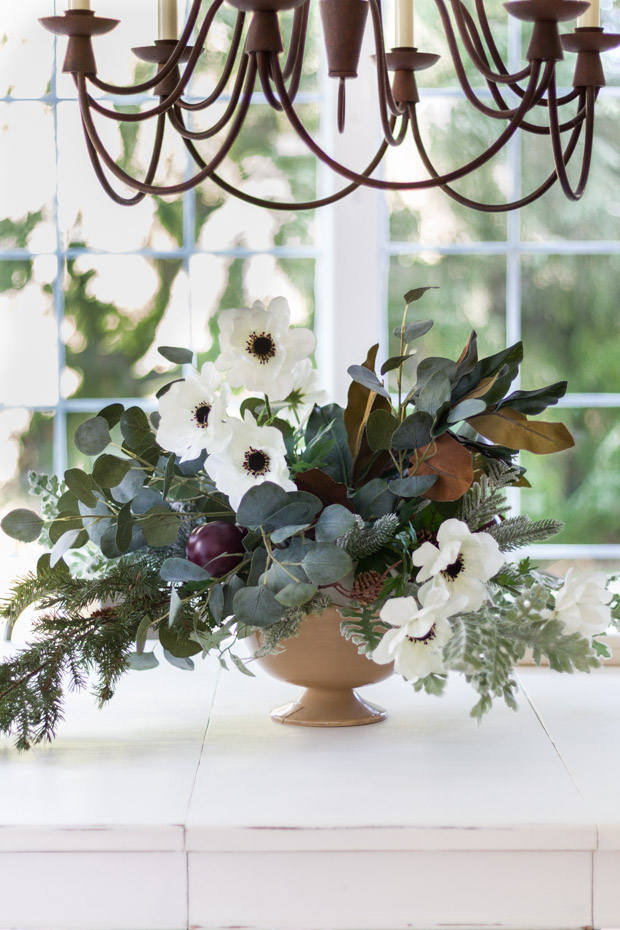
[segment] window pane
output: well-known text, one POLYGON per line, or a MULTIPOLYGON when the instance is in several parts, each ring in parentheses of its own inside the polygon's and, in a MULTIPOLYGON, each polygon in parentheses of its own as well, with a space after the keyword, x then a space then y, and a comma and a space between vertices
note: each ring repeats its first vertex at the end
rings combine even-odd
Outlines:
POLYGON ((248 307, 256 300, 267 302, 277 296, 283 296, 289 301, 292 324, 312 327, 314 316, 314 286, 315 262, 311 259, 284 259, 271 255, 259 255, 246 259, 236 259, 217 256, 196 255, 192 260, 190 273, 193 347, 199 354, 200 362, 206 359, 214 359, 218 355, 216 314, 222 309, 248 307))
MULTIPOLYGON (((432 244, 500 240, 506 237, 506 214, 478 212, 457 203, 439 189, 424 191, 400 192, 389 195, 391 240, 400 241, 414 240, 432 244)), ((420 130, 429 155, 437 170, 443 173, 462 167, 483 153, 501 133, 504 124, 476 113, 466 101, 456 98, 425 98, 418 106, 420 130)), ((457 192, 475 201, 485 203, 506 203, 510 190, 506 151, 502 151, 487 165, 452 185, 457 192)), ((391 149, 387 157, 388 179, 394 181, 426 179, 429 175, 420 163, 412 139, 408 140, 399 147, 391 149)))
POLYGON ((157 345, 189 345, 189 324, 186 280, 180 261, 153 259, 141 256, 106 256, 84 255, 68 262, 66 281, 66 311, 62 326, 67 368, 63 380, 63 394, 72 397, 115 397, 150 396, 167 378, 161 374, 170 367, 157 352, 157 345))
POLYGON ((39 17, 49 15, 53 12, 52 5, 48 0, 28 0, 28 3, 2 3, 2 41, 0 45, 0 96, 21 97, 39 97, 48 93, 52 74, 54 49, 53 37, 42 28, 38 21, 39 17))
POLYGON ((620 410, 595 408, 572 409, 548 410, 543 416, 544 421, 563 421, 574 436, 575 448, 550 456, 538 456, 524 452, 522 457, 532 489, 522 490, 521 502, 522 510, 534 519, 545 517, 559 519, 565 523, 565 529, 550 542, 581 544, 595 543, 620 544, 620 529, 618 519, 618 502, 620 498, 620 410))
MULTIPOLYGON (((578 204, 568 203, 558 183, 539 200, 522 211, 521 218, 523 239, 536 241, 567 239, 578 240, 582 239, 611 240, 618 238, 618 218, 620 214, 620 164, 617 153, 617 129, 620 116, 620 100, 600 97, 596 105, 595 135, 591 169, 586 192, 578 204)), ((523 143, 523 190, 528 192, 542 182, 553 170, 553 161, 549 136, 528 136, 523 143)), ((580 144, 568 167, 569 178, 575 186, 580 170, 582 148, 580 144)))
POLYGON ((505 259, 500 256, 440 256, 434 252, 420 256, 399 256, 392 258, 390 265, 388 324, 390 336, 390 354, 398 354, 398 342, 391 332, 401 324, 404 307, 403 295, 412 288, 433 285, 439 288, 427 292, 419 302, 410 306, 408 320, 432 319, 435 327, 417 343, 416 365, 422 358, 433 355, 443 356, 456 360, 473 329, 478 330, 480 356, 490 355, 504 347, 505 316, 505 259))
POLYGON ((524 256, 522 266, 523 312, 523 335, 526 346, 526 360, 523 367, 523 386, 529 388, 569 378, 569 392, 620 392, 620 369, 618 365, 620 350, 620 330, 618 326, 617 294, 615 284, 620 272, 620 254, 614 255, 581 255, 577 256, 545 255, 524 256))

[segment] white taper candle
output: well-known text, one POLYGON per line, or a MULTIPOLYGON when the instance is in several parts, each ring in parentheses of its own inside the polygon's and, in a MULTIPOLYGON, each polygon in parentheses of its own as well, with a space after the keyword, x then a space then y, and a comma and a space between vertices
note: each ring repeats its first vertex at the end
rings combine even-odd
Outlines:
POLYGON ((600 5, 599 0, 590 0, 590 7, 577 19, 577 25, 579 28, 590 27, 600 27, 600 5))
POLYGON ((414 47, 414 0, 396 0, 396 47, 414 47))
POLYGON ((91 10, 90 0, 70 0, 69 5, 69 10, 91 10))
POLYGON ((159 28, 158 32, 160 40, 165 39, 178 39, 178 25, 177 0, 159 0, 158 13, 159 11, 159 28))

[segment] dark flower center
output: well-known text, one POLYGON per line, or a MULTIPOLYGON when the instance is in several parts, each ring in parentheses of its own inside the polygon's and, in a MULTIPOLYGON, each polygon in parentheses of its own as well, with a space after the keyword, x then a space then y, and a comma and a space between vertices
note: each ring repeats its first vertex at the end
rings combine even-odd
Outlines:
POLYGON ((254 477, 261 476, 269 472, 270 464, 270 458, 266 453, 261 450, 257 450, 251 447, 245 454, 244 458, 243 467, 248 472, 254 477))
POLYGON ((194 419, 201 428, 205 428, 207 426, 210 412, 212 408, 210 404, 203 402, 194 407, 194 419))
POLYGON ((441 573, 443 575, 449 580, 455 580, 456 578, 464 568, 463 556, 459 555, 456 561, 447 566, 441 573))
POLYGON ((420 637, 414 637, 408 636, 407 638, 410 642, 414 642, 427 644, 433 640, 436 636, 436 626, 437 625, 433 624, 429 631, 424 635, 420 637))
POLYGON ((259 334, 253 332, 249 337, 246 344, 247 351, 256 358, 262 364, 266 364, 271 358, 275 357, 276 351, 276 347, 274 339, 270 334, 263 332, 259 334))

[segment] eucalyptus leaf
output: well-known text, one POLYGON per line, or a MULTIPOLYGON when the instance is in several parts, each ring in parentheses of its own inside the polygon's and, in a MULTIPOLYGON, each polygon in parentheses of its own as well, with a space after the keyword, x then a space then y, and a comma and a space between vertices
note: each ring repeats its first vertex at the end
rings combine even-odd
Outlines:
POLYGON ((83 524, 81 516, 68 512, 61 511, 49 528, 49 535, 51 543, 54 544, 69 530, 82 530, 83 524))
POLYGON ((365 387, 369 390, 390 400, 390 395, 388 391, 383 385, 374 372, 363 366, 359 365, 352 365, 346 370, 353 380, 365 387))
POLYGON ((53 568, 73 545, 77 540, 80 534, 80 529, 73 529, 65 532, 56 542, 51 550, 50 561, 50 567, 53 568))
POLYGON ((162 492, 164 499, 168 496, 175 472, 175 465, 176 455, 172 452, 167 460, 164 472, 164 479, 162 492))
POLYGON ((413 475, 400 479, 395 479, 389 483, 389 487, 392 492, 397 495, 406 498, 416 497, 425 493, 438 479, 438 475, 413 475))
POLYGON ((406 323, 404 327, 398 327, 393 330, 393 334, 399 338, 403 337, 403 343, 408 344, 426 334, 433 327, 433 321, 429 320, 423 320, 421 321, 414 321, 406 323))
POLYGON ((143 653, 146 642, 148 631, 153 624, 153 618, 147 615, 141 619, 136 635, 136 651, 139 655, 143 653))
POLYGON ((122 403, 113 403, 108 405, 98 412, 97 417, 103 417, 107 422, 110 430, 120 422, 120 419, 124 411, 124 407, 122 403))
POLYGON ((109 507, 103 500, 99 500, 95 508, 90 508, 80 502, 79 507, 83 525, 90 539, 100 546, 103 535, 112 525, 112 521, 109 507))
POLYGON ((177 628, 173 628, 162 622, 158 630, 160 642, 164 649, 177 658, 187 658, 196 654, 201 651, 202 647, 194 640, 183 634, 177 628))
POLYGON ((127 552, 131 544, 133 532, 134 520, 131 511, 129 501, 120 508, 117 517, 116 542, 117 547, 121 553, 127 552))
POLYGON ((115 500, 122 504, 132 502, 142 489, 147 476, 145 471, 141 468, 132 463, 131 467, 127 472, 120 483, 110 488, 111 493, 115 500))
POLYGON ((328 543, 318 543, 305 555, 302 561, 302 566, 309 580, 320 585, 327 585, 338 581, 353 570, 353 563, 351 558, 345 550, 328 543))
POLYGON ((224 608, 225 600, 224 589, 221 584, 216 584, 211 587, 208 605, 211 615, 216 623, 221 623, 223 619, 224 608))
POLYGON ((307 492, 298 491, 287 493, 287 504, 273 513, 264 521, 263 526, 266 531, 270 532, 274 529, 278 529, 295 524, 310 524, 322 506, 321 501, 314 495, 307 492))
POLYGON ((82 470, 78 468, 73 468, 65 471, 64 478, 66 485, 77 500, 81 501, 90 507, 95 507, 97 503, 97 499, 93 492, 93 478, 82 470))
POLYGON ((235 595, 233 601, 233 611, 237 620, 248 625, 260 628, 267 627, 280 620, 283 613, 283 609, 267 586, 262 585, 254 587, 243 587, 235 595))
POLYGON ((193 353, 190 349, 178 347, 166 346, 160 346, 157 350, 165 359, 175 364, 183 365, 184 364, 191 364, 193 360, 193 353))
POLYGON ((268 560, 268 553, 262 546, 253 552, 247 583, 250 587, 257 585, 266 568, 268 560))
POLYGON ((121 432, 125 441, 130 448, 135 449, 144 449, 155 444, 155 438, 146 414, 139 406, 133 406, 124 411, 120 421, 121 432))
POLYGON ((186 379, 181 378, 179 379, 175 379, 162 386, 155 394, 155 398, 159 399, 165 395, 169 391, 173 384, 180 383, 186 379))
POLYGON ((176 540, 182 521, 181 515, 164 506, 159 506, 151 509, 143 515, 140 521, 140 527, 149 545, 155 547, 161 547, 172 545, 176 540))
POLYGON ((37 514, 30 510, 22 508, 18 508, 9 512, 2 520, 0 525, 4 532, 10 537, 23 542, 32 542, 38 539, 44 524, 43 521, 37 514))
POLYGON ((109 454, 103 454, 98 457, 93 468, 93 478, 101 488, 111 488, 119 485, 132 466, 131 459, 122 459, 116 456, 109 454))
POLYGON ((373 452, 391 449, 392 436, 398 427, 398 419, 393 414, 386 410, 379 409, 373 411, 370 415, 367 422, 366 431, 367 441, 373 452))
POLYGON ((257 528, 265 524, 272 514, 286 506, 287 502, 287 492, 273 482, 264 482, 249 489, 243 497, 237 509, 237 521, 239 525, 251 528, 257 528))
POLYGON ((128 667, 133 670, 147 670, 152 669, 158 666, 159 662, 153 652, 140 653, 136 652, 131 652, 127 657, 128 667))
POLYGON ((305 583, 295 583, 293 582, 281 589, 275 596, 277 601, 285 607, 297 607, 307 603, 312 599, 318 590, 317 585, 305 583))
POLYGON ((315 528, 315 539, 319 542, 333 541, 348 532, 355 524, 355 519, 354 514, 345 507, 339 504, 332 504, 324 509, 321 514, 315 528))
POLYGON ((195 667, 193 660, 189 657, 185 657, 175 656, 165 648, 163 648, 163 654, 166 660, 175 667, 187 671, 193 671, 195 667))
POLYGON ((436 371, 423 385, 416 399, 416 408, 418 412, 425 412, 434 417, 438 414, 442 407, 450 402, 452 386, 451 380, 444 371, 436 371))
POLYGON ((107 419, 102 416, 97 416, 82 423, 76 430, 74 436, 74 443, 77 449, 84 454, 91 456, 98 455, 104 451, 111 441, 110 428, 107 419))
POLYGON ((404 302, 408 305, 420 299, 428 290, 433 289, 438 289, 438 286, 424 286, 411 289, 404 295, 404 302))
POLYGON ((229 655, 232 662, 236 669, 246 676, 255 678, 256 676, 254 674, 238 656, 231 652, 230 651, 229 655))
POLYGON ((307 523, 305 524, 298 524, 281 527, 271 533, 271 539, 274 544, 280 544, 300 532, 306 530, 311 526, 307 523))
POLYGON ((397 499, 390 490, 385 480, 377 478, 365 483, 353 496, 356 510, 363 518, 368 520, 377 518, 391 512, 397 499))
POLYGON ((133 513, 138 515, 143 514, 156 507, 166 506, 161 493, 151 488, 147 488, 143 487, 136 495, 131 502, 131 508, 133 513))
POLYGON ((415 353, 408 353, 408 354, 396 356, 389 358, 385 361, 381 368, 381 376, 391 371, 400 367, 408 360, 413 357, 415 353))
POLYGON ((411 450, 424 447, 431 441, 431 430, 433 423, 433 416, 426 412, 416 412, 406 417, 392 436, 392 448, 396 450, 411 450))
POLYGON ((166 582, 180 583, 194 581, 200 582, 209 580, 211 576, 207 571, 194 563, 179 557, 172 557, 165 560, 161 566, 160 571, 160 575, 166 582))

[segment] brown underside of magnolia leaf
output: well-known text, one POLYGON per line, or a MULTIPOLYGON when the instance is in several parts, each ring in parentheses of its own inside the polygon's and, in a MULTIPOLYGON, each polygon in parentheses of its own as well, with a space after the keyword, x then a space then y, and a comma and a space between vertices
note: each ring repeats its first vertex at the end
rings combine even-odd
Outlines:
POLYGON ((324 505, 339 504, 354 512, 354 508, 347 496, 347 486, 334 480, 331 476, 318 469, 314 468, 296 475, 295 484, 299 490, 311 493, 318 497, 324 505))
POLYGON ((529 451, 536 454, 551 454, 574 446, 574 441, 569 431, 561 422, 531 421, 523 414, 507 407, 492 414, 484 414, 470 418, 467 422, 484 437, 495 443, 512 449, 529 451))
POLYGON ((418 462, 431 450, 430 455, 415 468, 416 460, 414 456, 411 461, 413 466, 408 473, 419 475, 437 475, 438 479, 432 487, 421 496, 432 501, 451 501, 458 500, 469 488, 474 481, 473 459, 471 453, 448 433, 444 433, 428 446, 418 450, 418 462), (432 452, 433 446, 436 452, 432 452))

